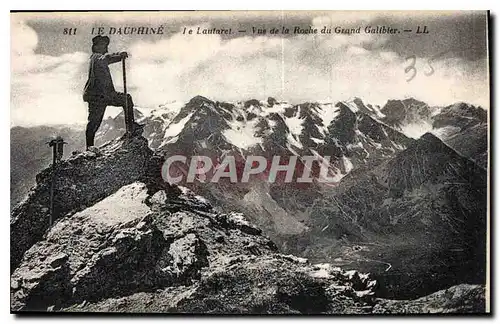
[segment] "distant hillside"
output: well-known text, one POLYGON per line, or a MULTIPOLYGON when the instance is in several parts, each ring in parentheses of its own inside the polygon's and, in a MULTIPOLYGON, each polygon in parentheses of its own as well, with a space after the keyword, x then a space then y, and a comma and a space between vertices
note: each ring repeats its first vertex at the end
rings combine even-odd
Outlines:
POLYGON ((13 127, 10 132, 11 140, 11 207, 20 202, 35 183, 35 175, 52 163, 52 150, 47 143, 56 136, 62 136, 68 144, 65 147, 65 158, 71 155, 71 152, 75 150, 83 150, 85 147, 85 141, 84 130, 67 127, 36 126, 38 127, 13 127))

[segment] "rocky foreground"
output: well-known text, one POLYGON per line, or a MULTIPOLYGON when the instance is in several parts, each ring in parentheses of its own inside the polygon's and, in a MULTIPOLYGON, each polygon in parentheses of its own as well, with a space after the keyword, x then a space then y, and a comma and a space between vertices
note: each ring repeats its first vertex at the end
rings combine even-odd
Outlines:
POLYGON ((100 153, 85 152, 68 159, 59 166, 55 192, 58 219, 52 226, 48 222, 48 195, 52 170, 47 169, 37 177, 37 185, 23 202, 12 211, 11 226, 11 311, 16 312, 39 311, 199 313, 226 314, 360 314, 383 313, 481 313, 485 311, 485 287, 474 285, 460 285, 414 300, 389 300, 377 298, 374 293, 377 283, 369 275, 352 270, 348 271, 326 264, 311 264, 305 259, 279 253, 275 245, 239 213, 222 213, 215 210, 208 201, 185 188, 170 186, 163 182, 160 175, 162 160, 147 147, 147 141, 141 137, 130 140, 116 140, 102 147, 100 153))

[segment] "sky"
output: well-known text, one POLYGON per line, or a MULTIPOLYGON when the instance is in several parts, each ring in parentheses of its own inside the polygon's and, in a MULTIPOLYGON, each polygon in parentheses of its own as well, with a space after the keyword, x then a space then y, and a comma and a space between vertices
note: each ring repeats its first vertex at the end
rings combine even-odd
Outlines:
MULTIPOLYGON (((387 100, 414 97, 431 105, 449 105, 461 100, 489 109, 489 86, 486 12, 467 12, 323 11, 193 12, 173 12, 11 13, 11 126, 60 125, 85 124, 87 119, 87 105, 82 100, 82 91, 87 78, 88 62, 91 51, 92 28, 104 27, 106 35, 111 27, 164 27, 163 35, 111 35, 110 52, 127 51, 131 57, 127 61, 127 88, 137 106, 150 109, 174 101, 186 101, 199 94, 218 101, 240 101, 254 98, 264 100, 269 96, 293 103, 309 101, 336 101, 359 97, 368 103, 383 105, 387 100), (325 26, 332 29, 332 34, 301 35, 293 34, 270 34, 269 30, 274 27, 281 29, 283 25, 293 31, 294 27, 321 29, 325 26), (183 28, 232 28, 232 35, 184 35, 183 28), (365 26, 388 26, 402 31, 393 35, 364 33, 365 26), (333 34, 334 27, 362 29, 360 34, 333 34), (268 29, 265 35, 252 35, 252 27, 268 29), (417 26, 427 26, 428 34, 415 34, 417 26), (64 28, 77 28, 76 35, 63 35, 64 28), (413 60, 415 56, 415 70, 409 68, 413 60), (415 71, 415 78, 407 81, 415 71)), ((121 63, 110 66, 117 91, 123 90, 121 63)))

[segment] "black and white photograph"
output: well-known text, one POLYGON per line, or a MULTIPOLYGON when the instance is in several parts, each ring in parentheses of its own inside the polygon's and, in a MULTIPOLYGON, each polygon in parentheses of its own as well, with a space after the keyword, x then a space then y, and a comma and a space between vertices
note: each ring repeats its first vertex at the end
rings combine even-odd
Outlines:
POLYGON ((10 11, 10 312, 14 314, 51 314, 318 315, 335 316, 487 314, 491 312, 490 234, 490 104, 490 12, 484 11, 10 11))

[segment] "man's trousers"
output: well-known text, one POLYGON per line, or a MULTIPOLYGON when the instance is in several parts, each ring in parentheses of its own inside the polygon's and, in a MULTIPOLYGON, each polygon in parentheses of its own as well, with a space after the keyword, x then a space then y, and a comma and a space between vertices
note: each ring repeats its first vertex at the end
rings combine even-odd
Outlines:
MULTIPOLYGON (((106 95, 101 95, 91 96, 88 101, 89 113, 88 118, 88 122, 86 130, 86 144, 87 148, 94 145, 95 135, 100 126, 102 122, 105 111, 107 106, 125 107, 125 100, 128 100, 127 105, 129 110, 133 112, 133 103, 132 98, 129 93, 126 98, 125 93, 118 92, 114 92, 106 95)), ((124 111, 125 120, 128 112, 124 111)))

